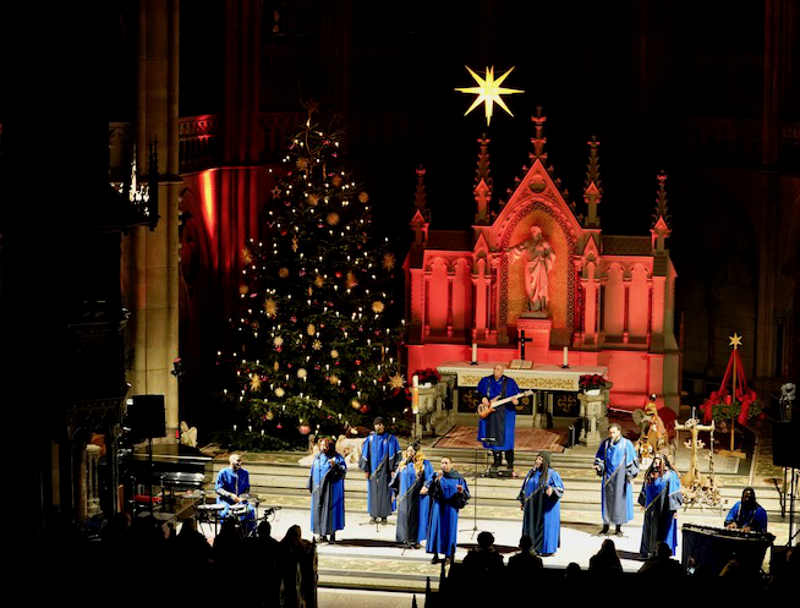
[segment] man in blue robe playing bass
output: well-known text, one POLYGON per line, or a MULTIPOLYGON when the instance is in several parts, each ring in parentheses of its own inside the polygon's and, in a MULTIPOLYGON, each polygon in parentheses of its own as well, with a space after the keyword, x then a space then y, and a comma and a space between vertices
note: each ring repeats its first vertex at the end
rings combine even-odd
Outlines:
POLYGON ((598 475, 602 477, 601 496, 601 510, 603 521, 603 527, 599 534, 604 535, 609 534, 609 527, 611 523, 615 524, 615 535, 622 536, 622 525, 633 519, 632 479, 636 477, 639 471, 636 453, 632 443, 627 439, 623 437, 620 425, 613 422, 608 429, 609 437, 601 443, 597 451, 594 463, 594 467, 598 475))
MULTIPOLYGON (((484 448, 492 451, 494 468, 499 468, 502 463, 502 457, 504 452, 508 469, 513 470, 515 433, 516 406, 519 399, 514 399, 509 403, 503 404, 497 408, 485 418, 480 419, 478 426, 478 440, 482 442, 484 448)), ((517 383, 511 378, 504 375, 504 367, 501 363, 494 366, 493 374, 480 379, 477 389, 482 406, 490 406, 491 400, 496 398, 501 399, 515 395, 520 392, 517 383)))
POLYGON ((328 542, 334 545, 336 532, 345 528, 344 479, 347 469, 345 459, 336 452, 335 444, 331 438, 322 438, 319 442, 320 451, 312 463, 308 484, 308 488, 311 493, 311 528, 313 533, 319 537, 320 542, 328 542))
POLYGON ((387 517, 393 512, 392 499, 392 491, 389 486, 391 478, 402 456, 397 438, 386 431, 383 417, 376 417, 374 421, 374 431, 365 440, 362 446, 359 467, 365 474, 368 481, 367 508, 370 518, 369 523, 387 523, 387 517))

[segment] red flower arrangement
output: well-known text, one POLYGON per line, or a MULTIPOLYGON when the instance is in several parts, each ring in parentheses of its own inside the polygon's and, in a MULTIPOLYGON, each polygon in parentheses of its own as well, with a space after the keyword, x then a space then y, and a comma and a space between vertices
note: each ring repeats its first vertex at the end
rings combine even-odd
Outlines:
POLYGON ((601 374, 591 374, 589 375, 582 375, 579 379, 579 386, 581 390, 585 391, 593 389, 602 389, 606 387, 606 381, 601 374))

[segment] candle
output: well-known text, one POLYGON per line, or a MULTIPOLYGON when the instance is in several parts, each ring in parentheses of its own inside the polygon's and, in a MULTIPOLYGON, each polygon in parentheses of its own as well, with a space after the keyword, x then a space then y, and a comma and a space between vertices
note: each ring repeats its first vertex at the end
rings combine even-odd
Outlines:
POLYGON ((412 380, 412 384, 414 388, 418 388, 419 384, 419 380, 418 375, 413 375, 412 380))
POLYGON ((693 405, 692 410, 691 418, 694 419, 695 417, 695 408, 693 405))
POLYGON ((563 364, 562 362, 563 367, 567 367, 568 365, 568 347, 564 346, 566 347, 563 347, 563 364))
POLYGON ((472 343, 472 356, 471 360, 473 363, 477 362, 477 345, 476 343, 472 343))
POLYGON ((237 429, 237 425, 235 423, 233 426, 233 430, 235 433, 237 429))

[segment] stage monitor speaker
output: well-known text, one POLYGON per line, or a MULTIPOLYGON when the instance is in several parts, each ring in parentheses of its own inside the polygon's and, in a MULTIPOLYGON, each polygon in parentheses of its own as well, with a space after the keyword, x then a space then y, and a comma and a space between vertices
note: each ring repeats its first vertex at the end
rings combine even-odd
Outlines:
POLYGON ((781 467, 789 467, 800 468, 800 436, 797 435, 800 430, 800 424, 794 422, 777 422, 773 424, 773 465, 781 467))
POLYGON ((127 416, 127 422, 134 436, 139 439, 164 437, 166 433, 165 416, 165 404, 163 395, 134 395, 131 403, 128 407, 127 416))

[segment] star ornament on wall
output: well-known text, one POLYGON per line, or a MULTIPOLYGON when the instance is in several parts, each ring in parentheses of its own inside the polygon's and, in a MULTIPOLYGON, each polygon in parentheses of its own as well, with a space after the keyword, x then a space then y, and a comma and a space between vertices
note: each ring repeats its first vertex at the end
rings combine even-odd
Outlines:
POLYGON ((730 341, 729 346, 733 346, 735 350, 742 345, 742 336, 739 336, 737 332, 733 332, 735 333, 733 335, 729 337, 730 341))
POLYGON ((496 80, 494 78, 494 67, 487 67, 485 73, 485 77, 482 78, 466 65, 467 70, 479 86, 460 88, 454 89, 459 92, 478 95, 466 112, 465 116, 482 103, 484 104, 485 114, 487 122, 487 127, 489 125, 493 114, 493 107, 495 103, 505 110, 513 118, 513 114, 506 105, 501 96, 507 94, 524 93, 524 91, 502 87, 501 85, 514 68, 512 67, 496 80))

